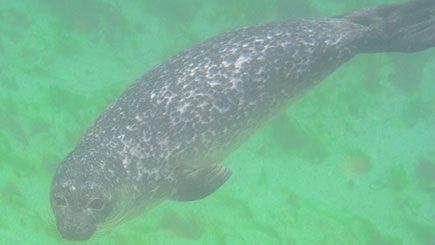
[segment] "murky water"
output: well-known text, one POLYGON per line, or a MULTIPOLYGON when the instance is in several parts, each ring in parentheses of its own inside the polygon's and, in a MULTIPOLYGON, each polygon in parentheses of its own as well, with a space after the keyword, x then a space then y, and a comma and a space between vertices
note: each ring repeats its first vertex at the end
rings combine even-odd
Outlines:
MULTIPOLYGON (((219 191, 204 200, 187 203, 166 202, 147 213, 114 229, 101 231, 87 243, 96 244, 435 244, 435 96, 435 49, 413 54, 374 54, 356 56, 299 101, 269 123, 222 163, 233 171, 233 176, 219 191)), ((335 15, 364 6, 395 1, 362 1, 244 0, 114 1, 78 0, 74 1, 60 0, 14 1, 0 0, 0 244, 67 244, 57 232, 48 199, 50 181, 56 167, 74 146, 81 135, 106 106, 140 75, 169 56, 214 35, 242 26, 293 17, 335 15)))

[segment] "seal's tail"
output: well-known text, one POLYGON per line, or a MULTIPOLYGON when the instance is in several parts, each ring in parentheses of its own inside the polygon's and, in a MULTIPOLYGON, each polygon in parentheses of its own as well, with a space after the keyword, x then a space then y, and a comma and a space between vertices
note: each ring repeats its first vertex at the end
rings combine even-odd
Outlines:
POLYGON ((369 30, 362 46, 365 47, 360 52, 415 52, 430 48, 435 46, 435 0, 414 0, 409 2, 392 4, 380 5, 361 9, 338 17, 347 19, 353 22, 366 26, 369 30))

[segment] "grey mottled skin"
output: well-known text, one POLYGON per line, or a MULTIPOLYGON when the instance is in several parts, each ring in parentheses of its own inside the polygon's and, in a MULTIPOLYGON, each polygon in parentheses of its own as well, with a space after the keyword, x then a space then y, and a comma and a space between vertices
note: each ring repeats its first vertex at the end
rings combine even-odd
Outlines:
POLYGON ((408 3, 388 5, 360 10, 339 17, 296 19, 244 28, 217 36, 173 57, 146 73, 125 91, 96 121, 87 131, 73 151, 66 157, 57 170, 51 186, 51 203, 56 216, 58 229, 64 238, 72 240, 88 240, 99 227, 125 222, 166 199, 185 201, 200 199, 210 194, 220 187, 230 176, 230 171, 218 164, 233 151, 271 116, 300 97, 342 64, 358 53, 390 51, 413 52, 434 46, 434 3, 428 0, 408 3), (427 14, 425 21, 404 15, 410 11, 427 14), (418 36, 417 30, 421 31, 419 40, 406 40, 410 32, 418 36), (404 26, 404 33, 395 33, 404 26), (424 22, 427 30, 421 29, 424 22))

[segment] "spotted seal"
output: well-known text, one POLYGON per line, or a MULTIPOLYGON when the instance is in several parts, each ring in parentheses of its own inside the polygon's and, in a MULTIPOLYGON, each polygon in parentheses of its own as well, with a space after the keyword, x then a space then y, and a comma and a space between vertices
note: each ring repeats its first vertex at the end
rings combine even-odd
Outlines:
POLYGON ((247 27, 219 35, 174 56, 147 72, 127 89, 94 123, 84 134, 75 148, 61 163, 56 171, 51 184, 50 199, 58 230, 66 240, 87 240, 100 228, 112 224, 119 224, 140 214, 167 199, 179 201, 189 201, 201 199, 216 191, 230 177, 231 171, 218 164, 233 151, 271 116, 291 104, 337 68, 356 54, 375 52, 415 52, 435 46, 435 0, 415 0, 409 2, 364 8, 340 16, 328 17, 293 19, 247 27))

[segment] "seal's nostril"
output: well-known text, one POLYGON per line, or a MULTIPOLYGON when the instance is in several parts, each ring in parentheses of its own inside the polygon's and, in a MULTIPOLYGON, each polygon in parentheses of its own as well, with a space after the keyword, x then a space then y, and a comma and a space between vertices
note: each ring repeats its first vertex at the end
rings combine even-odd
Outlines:
POLYGON ((79 216, 72 219, 67 220, 61 219, 56 221, 57 228, 62 237, 67 240, 74 241, 85 241, 90 239, 96 231, 96 226, 87 219, 86 220, 86 216, 79 216))

